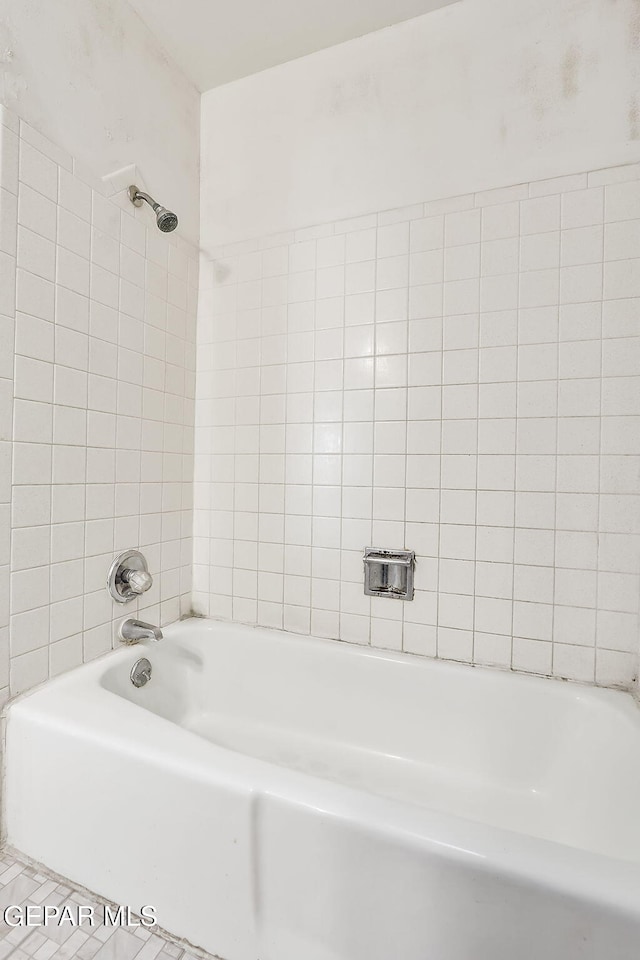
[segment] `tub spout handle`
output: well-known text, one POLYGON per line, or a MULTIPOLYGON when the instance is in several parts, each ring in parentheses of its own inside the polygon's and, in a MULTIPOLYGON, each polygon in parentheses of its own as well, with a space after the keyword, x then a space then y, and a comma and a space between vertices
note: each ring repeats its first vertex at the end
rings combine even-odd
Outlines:
POLYGON ((133 619, 126 619, 121 624, 119 630, 119 635, 122 642, 129 644, 136 643, 145 640, 160 641, 163 637, 162 630, 158 627, 151 624, 133 619))

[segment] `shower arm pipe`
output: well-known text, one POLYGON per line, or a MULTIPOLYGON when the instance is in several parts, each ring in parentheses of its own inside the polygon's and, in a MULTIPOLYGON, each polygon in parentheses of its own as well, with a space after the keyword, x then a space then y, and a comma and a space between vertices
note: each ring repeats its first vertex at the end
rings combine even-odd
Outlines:
POLYGON ((143 191, 137 190, 136 193, 136 199, 143 200, 147 202, 151 207, 155 209, 156 207, 160 206, 150 195, 143 191))
POLYGON ((144 200, 155 212, 161 205, 152 197, 147 193, 133 186, 129 188, 130 200, 136 206, 141 206, 144 200))

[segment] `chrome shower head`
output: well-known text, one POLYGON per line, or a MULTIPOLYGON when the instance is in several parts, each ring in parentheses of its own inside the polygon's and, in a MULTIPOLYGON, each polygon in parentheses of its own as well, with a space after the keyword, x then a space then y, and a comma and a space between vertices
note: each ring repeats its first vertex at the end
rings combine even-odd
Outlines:
POLYGON ((177 227, 178 221, 176 214, 159 205, 158 209, 154 209, 156 213, 157 227, 163 232, 171 232, 177 227))
POLYGON ((129 187, 129 197, 134 206, 140 207, 143 201, 150 205, 156 215, 156 220, 158 228, 165 233, 171 232, 178 226, 178 218, 176 214, 156 202, 151 196, 144 192, 139 190, 134 184, 129 187))

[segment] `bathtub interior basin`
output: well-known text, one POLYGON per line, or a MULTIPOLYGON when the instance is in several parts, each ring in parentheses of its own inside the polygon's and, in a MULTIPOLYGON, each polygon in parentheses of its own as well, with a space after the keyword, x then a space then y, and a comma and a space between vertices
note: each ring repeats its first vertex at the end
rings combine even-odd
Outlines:
POLYGON ((146 644, 144 651, 153 664, 153 678, 146 687, 135 689, 119 662, 100 673, 103 688, 227 750, 373 794, 617 858, 640 862, 640 712, 630 695, 578 685, 429 660, 239 626, 224 627, 194 621, 181 627, 179 642, 146 644), (201 641, 203 630, 208 632, 208 646, 201 641))

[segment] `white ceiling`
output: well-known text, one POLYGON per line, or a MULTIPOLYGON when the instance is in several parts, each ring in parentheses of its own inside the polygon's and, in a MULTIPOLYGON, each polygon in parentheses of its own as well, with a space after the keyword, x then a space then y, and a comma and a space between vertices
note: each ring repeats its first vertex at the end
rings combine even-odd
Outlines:
POLYGON ((131 4, 155 34, 166 50, 201 92, 239 78, 445 6, 456 0, 225 0, 130 0, 131 4))

